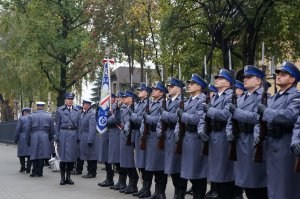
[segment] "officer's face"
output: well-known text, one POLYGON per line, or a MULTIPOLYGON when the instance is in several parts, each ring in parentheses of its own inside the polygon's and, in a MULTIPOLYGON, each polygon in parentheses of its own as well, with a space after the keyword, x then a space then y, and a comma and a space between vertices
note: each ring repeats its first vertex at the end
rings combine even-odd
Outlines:
POLYGON ((115 103, 116 99, 117 98, 111 98, 111 103, 115 103))
POLYGON ((218 78, 215 78, 215 87, 218 89, 228 87, 230 87, 230 85, 229 81, 224 78, 220 77, 216 77, 218 78))
POLYGON ((167 87, 169 95, 172 96, 174 96, 180 93, 180 88, 176 86, 172 85, 168 85, 167 87))
POLYGON ((290 86, 294 84, 295 80, 295 78, 289 74, 288 73, 280 72, 279 72, 276 78, 277 82, 277 85, 282 87, 283 85, 283 87, 286 86, 290 86))
POLYGON ((130 105, 132 104, 132 97, 127 97, 123 98, 125 100, 123 102, 125 103, 123 104, 130 105))
POLYGON ((201 90, 201 86, 198 84, 192 81, 188 83, 188 92, 191 94, 196 92, 200 92, 201 90))
POLYGON ((82 107, 83 109, 84 110, 90 109, 89 108, 91 105, 87 103, 84 103, 82 107))
POLYGON ((72 106, 73 104, 73 99, 69 98, 65 99, 65 104, 68 106, 72 106))
POLYGON ((161 90, 157 89, 153 89, 152 93, 152 97, 155 99, 157 99, 163 96, 163 92, 161 90))
POLYGON ((243 81, 244 82, 244 86, 247 90, 252 89, 253 89, 260 86, 262 81, 261 80, 261 79, 255 76, 248 76, 250 77, 245 77, 243 81))
POLYGON ((143 99, 147 97, 147 92, 145 90, 141 90, 138 94, 138 97, 141 99, 143 99))

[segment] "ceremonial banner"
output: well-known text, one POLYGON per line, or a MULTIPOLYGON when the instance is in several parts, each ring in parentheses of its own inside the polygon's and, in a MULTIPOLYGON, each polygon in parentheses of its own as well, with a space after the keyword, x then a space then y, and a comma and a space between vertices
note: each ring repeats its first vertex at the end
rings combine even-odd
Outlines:
POLYGON ((98 109, 97 124, 97 131, 101 134, 105 133, 107 130, 107 126, 108 112, 110 108, 110 97, 111 93, 110 88, 110 74, 109 67, 110 63, 114 63, 113 60, 104 59, 103 61, 104 65, 103 70, 103 76, 102 80, 101 95, 98 109))

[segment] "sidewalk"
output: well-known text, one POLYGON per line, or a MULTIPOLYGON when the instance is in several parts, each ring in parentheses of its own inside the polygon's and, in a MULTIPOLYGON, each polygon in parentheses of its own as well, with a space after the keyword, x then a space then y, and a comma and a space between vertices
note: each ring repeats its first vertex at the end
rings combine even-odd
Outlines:
MULTIPOLYGON (((58 172, 52 172, 48 167, 44 167, 44 172, 43 177, 31 177, 27 174, 18 172, 20 168, 19 160, 16 155, 17 153, 17 148, 13 145, 0 144, 0 158, 1 162, 0 167, 0 199, 32 199, 36 198, 45 199, 81 199, 85 198, 92 199, 98 199, 102 198, 109 199, 123 198, 121 199, 137 198, 130 195, 123 194, 108 188, 100 188, 97 184, 105 179, 105 171, 100 169, 105 166, 98 163, 98 173, 96 178, 88 179, 81 178, 81 176, 71 176, 76 185, 59 185, 60 175, 58 172)), ((171 179, 169 178, 166 192, 167 198, 173 198, 173 187, 171 179)), ((188 195, 184 198, 191 199, 193 196, 188 195)), ((86 167, 84 167, 84 175, 86 172, 86 167)), ((154 186, 152 186, 152 194, 154 191, 154 186)), ((118 178, 118 174, 115 179, 115 182, 118 178)), ((141 183, 139 183, 139 188, 141 187, 141 183)), ((190 183, 187 187, 191 187, 190 183)))

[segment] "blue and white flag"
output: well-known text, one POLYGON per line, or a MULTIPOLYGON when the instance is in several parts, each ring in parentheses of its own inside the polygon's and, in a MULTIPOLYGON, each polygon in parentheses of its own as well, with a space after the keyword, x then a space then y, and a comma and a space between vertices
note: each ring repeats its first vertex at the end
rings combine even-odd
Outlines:
POLYGON ((104 59, 103 62, 104 63, 103 72, 102 84, 101 91, 101 96, 100 100, 99 105, 97 120, 97 131, 101 134, 105 133, 107 130, 107 124, 108 114, 110 107, 110 93, 111 95, 110 88, 110 78, 109 67, 109 63, 113 63, 112 62, 111 60, 104 59))

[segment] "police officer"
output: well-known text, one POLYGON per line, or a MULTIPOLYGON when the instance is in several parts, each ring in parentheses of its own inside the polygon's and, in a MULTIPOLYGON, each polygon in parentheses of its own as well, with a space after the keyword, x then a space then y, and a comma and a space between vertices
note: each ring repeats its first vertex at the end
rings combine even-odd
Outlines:
POLYGON ((39 176, 38 177, 43 176, 43 172, 44 160, 50 158, 51 150, 50 142, 53 138, 54 132, 54 124, 52 118, 50 114, 44 111, 45 102, 36 102, 37 107, 37 111, 29 115, 28 120, 29 124, 29 128, 26 129, 26 137, 27 142, 30 147, 30 158, 32 162, 33 166, 31 177, 39 176))
POLYGON ((79 142, 78 125, 79 116, 78 114, 79 110, 73 105, 73 100, 75 96, 73 93, 67 93, 64 95, 65 99, 65 104, 57 108, 56 115, 55 139, 58 146, 58 152, 60 159, 60 166, 61 178, 60 185, 70 184, 73 185, 74 183, 70 177, 71 171, 72 171, 77 158, 77 143, 79 142))
MULTIPOLYGON (((267 185, 269 198, 276 199, 281 199, 285 198, 292 199, 298 199, 300 194, 299 186, 300 182, 300 175, 293 172, 293 169, 295 158, 290 148, 294 124, 295 124, 294 136, 292 140, 292 146, 296 143, 297 139, 295 139, 299 128, 299 123, 295 123, 299 114, 300 102, 300 93, 296 88, 297 83, 300 81, 300 71, 293 63, 284 61, 280 69, 276 71, 277 75, 276 79, 279 90, 268 102, 267 107, 261 104, 258 107, 257 111, 259 114, 263 114, 263 121, 267 121, 268 135, 266 139, 267 149, 266 154, 267 176, 267 185)), ((260 138, 258 134, 258 124, 255 129, 255 145, 260 138)), ((295 154, 296 151, 294 147, 291 147, 295 154)))
POLYGON ((133 196, 137 196, 141 198, 148 197, 151 195, 151 190, 150 192, 152 181, 148 180, 151 179, 151 174, 148 173, 150 172, 145 171, 145 150, 141 150, 140 146, 140 142, 141 138, 140 129, 143 118, 143 114, 146 108, 148 99, 147 98, 151 94, 152 90, 152 88, 148 86, 147 87, 145 83, 141 83, 138 89, 139 90, 138 95, 139 100, 136 104, 132 113, 130 111, 130 120, 133 124, 132 128, 132 132, 134 136, 133 139, 135 140, 133 141, 135 148, 135 162, 136 168, 138 168, 141 173, 141 176, 143 180, 143 185, 141 189, 141 190, 136 193, 133 194, 133 196), (149 177, 150 174, 150 179, 149 177))
POLYGON ((132 110, 134 103, 134 99, 138 98, 137 97, 134 93, 128 90, 124 93, 124 100, 123 102, 126 107, 126 108, 122 110, 122 121, 124 125, 124 129, 120 136, 120 166, 121 168, 125 168, 128 174, 129 179, 129 183, 128 186, 123 189, 120 190, 121 193, 130 194, 132 194, 138 192, 137 185, 138 179, 138 175, 135 167, 134 156, 134 149, 132 143, 131 134, 130 136, 132 126, 130 120, 129 121, 130 115, 130 108, 132 112, 132 110))
POLYGON ((230 105, 229 110, 231 112, 234 119, 238 120, 239 126, 239 136, 235 138, 232 132, 230 119, 227 125, 227 137, 228 141, 236 140, 237 152, 237 161, 235 165, 235 183, 236 185, 244 188, 248 199, 268 199, 267 190, 266 165, 265 162, 259 163, 253 161, 254 153, 253 143, 254 133, 254 127, 258 122, 259 115, 256 113, 257 105, 261 103, 263 79, 265 78, 265 74, 257 67, 250 65, 244 67, 244 77, 243 75, 244 86, 247 90, 245 94, 238 99, 237 106, 232 104, 230 105))
MULTIPOLYGON (((77 148, 77 158, 74 169, 71 173, 73 175, 81 175, 83 170, 84 162, 84 160, 81 160, 80 157, 80 151, 79 144, 81 143, 78 143, 77 148)), ((76 105, 76 107, 79 111, 79 114, 83 113, 82 112, 82 106, 80 105, 76 105)))
POLYGON ((178 193, 181 186, 186 186, 185 180, 180 177, 181 167, 181 155, 175 153, 176 147, 176 143, 174 131, 178 119, 177 114, 177 109, 179 108, 179 104, 181 99, 181 92, 184 86, 184 84, 179 80, 173 77, 169 79, 167 86, 169 95, 169 99, 167 101, 166 106, 166 110, 161 109, 161 116, 160 120, 166 123, 167 128, 165 132, 161 132, 162 128, 158 128, 157 132, 159 137, 163 133, 165 138, 164 143, 164 174, 171 175, 173 184, 175 189, 174 198, 178 198, 178 193))
POLYGON ((239 81, 240 80, 235 80, 236 95, 239 97, 243 95, 246 90, 244 86, 243 82, 239 81))
POLYGON ((20 116, 19 120, 16 127, 15 140, 15 144, 18 144, 17 155, 19 158, 19 162, 20 160, 21 167, 19 172, 23 172, 30 173, 31 167, 30 153, 29 152, 30 148, 27 144, 25 138, 26 138, 25 134, 26 130, 29 126, 29 124, 28 117, 31 111, 31 109, 27 107, 22 109, 22 116, 20 116), (25 168, 25 166, 25 158, 27 158, 27 163, 25 168))
MULTIPOLYGON (((213 199, 218 198, 218 194, 216 188, 216 184, 212 182, 210 182, 210 190, 206 193, 205 197, 206 195, 206 199, 213 199)), ((213 98, 216 93, 218 93, 218 91, 216 87, 212 84, 209 84, 208 87, 208 89, 210 93, 210 101, 213 98)), ((187 193, 189 193, 188 191, 187 193)))
POLYGON ((124 124, 122 122, 122 111, 123 111, 128 107, 123 103, 124 97, 124 93, 120 90, 117 95, 117 101, 118 105, 120 108, 120 110, 115 109, 112 113, 108 119, 108 122, 107 122, 109 130, 109 158, 108 162, 110 163, 114 163, 116 167, 116 171, 119 173, 119 177, 118 182, 114 185, 110 186, 111 189, 117 190, 121 190, 125 188, 126 188, 126 184, 127 172, 125 168, 121 168, 120 165, 120 144, 121 135, 123 132, 123 128, 124 124))
POLYGON ((88 172, 87 174, 82 176, 84 178, 92 178, 96 177, 97 171, 97 160, 99 157, 99 138, 97 134, 96 127, 96 123, 95 110, 91 107, 92 101, 88 100, 89 99, 84 99, 82 105, 83 103, 83 108, 81 113, 79 117, 80 118, 79 129, 78 131, 80 139, 79 147, 80 149, 80 159, 84 161, 87 161, 87 168, 88 172))
POLYGON ((209 142, 208 169, 208 180, 216 183, 216 186, 219 197, 223 199, 230 199, 234 198, 235 193, 236 189, 234 182, 234 162, 229 160, 229 143, 226 137, 226 126, 227 122, 231 115, 229 111, 229 106, 231 101, 232 91, 233 90, 229 88, 233 85, 234 79, 229 71, 225 69, 221 69, 218 75, 215 76, 215 86, 218 90, 218 92, 213 98, 210 103, 205 106, 204 111, 206 112, 200 120, 198 127, 198 131, 200 138, 203 142, 209 142), (211 126, 212 130, 208 136, 205 127, 205 117, 211 118, 211 126))
POLYGON ((157 124, 159 123, 160 113, 161 108, 164 94, 168 93, 168 91, 162 82, 157 82, 154 87, 152 87, 153 91, 152 92, 152 96, 153 100, 150 105, 149 113, 144 112, 142 125, 140 131, 143 135, 144 131, 144 121, 149 125, 149 134, 146 139, 147 139, 146 144, 146 161, 145 170, 149 172, 149 179, 146 180, 152 181, 152 176, 155 175, 155 193, 148 198, 165 198, 165 192, 167 181, 167 176, 164 172, 164 151, 158 149, 159 137, 157 133, 157 124))
POLYGON ((98 186, 105 187, 109 187, 114 185, 113 176, 114 176, 114 172, 112 166, 113 163, 119 163, 119 147, 117 148, 115 147, 115 143, 117 140, 119 145, 119 130, 118 125, 121 123, 120 110, 119 104, 116 101, 116 96, 112 93, 110 101, 111 105, 111 109, 109 112, 109 117, 107 121, 107 124, 108 132, 103 135, 102 134, 100 140, 99 161, 100 161, 105 163, 106 177, 106 178, 102 183, 98 183, 98 186), (107 135, 107 143, 105 142, 105 138, 107 135), (114 145, 111 148, 110 144, 114 145))
MULTIPOLYGON (((203 110, 205 99, 205 95, 203 91, 207 86, 207 84, 199 75, 194 73, 188 81, 187 91, 190 95, 189 99, 185 102, 184 106, 184 110, 178 109, 177 115, 185 125, 185 136, 182 142, 181 172, 180 178, 185 179, 185 185, 180 187, 178 194, 178 198, 183 199, 185 194, 187 183, 187 179, 191 181, 192 185, 193 199, 201 199, 205 197, 206 190, 207 184, 207 175, 206 171, 207 165, 207 157, 201 155, 201 151, 203 144, 198 136, 197 129, 197 125, 201 116, 203 115, 203 110)), ((177 125, 175 131, 176 137, 179 132, 179 125, 177 125)))

